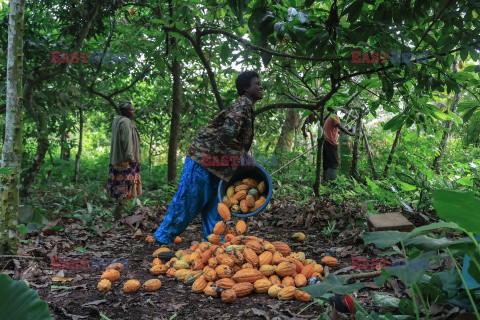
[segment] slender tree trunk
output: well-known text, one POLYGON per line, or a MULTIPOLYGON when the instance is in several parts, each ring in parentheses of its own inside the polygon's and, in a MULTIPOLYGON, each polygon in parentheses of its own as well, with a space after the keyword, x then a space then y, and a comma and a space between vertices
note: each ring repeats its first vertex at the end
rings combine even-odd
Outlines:
POLYGON ((181 86, 181 66, 179 61, 175 57, 172 64, 173 86, 173 98, 172 117, 170 127, 169 145, 168 156, 168 170, 167 178, 169 183, 176 179, 177 172, 177 156, 178 142, 180 123, 181 99, 182 99, 181 86))
POLYGON ((398 142, 401 136, 401 131, 403 127, 404 124, 402 124, 402 126, 397 130, 394 142, 393 142, 389 156, 387 160, 387 162, 384 169, 383 176, 386 177, 388 173, 389 168, 393 160, 393 158, 396 148, 398 142))
MULTIPOLYGON (((447 144, 449 139, 451 128, 453 123, 450 119, 445 122, 445 127, 443 133, 442 139, 440 144, 439 153, 434 159, 433 164, 433 169, 439 174, 440 167, 440 163, 441 163, 445 154, 447 144)), ((460 92, 455 92, 454 97, 451 103, 450 108, 450 112, 454 113, 458 105, 460 96, 460 92)), ((459 60, 459 56, 458 53, 453 64, 453 73, 457 73, 458 64, 459 60)))
POLYGON ((373 157, 371 149, 365 132, 365 129, 362 124, 361 131, 361 133, 363 137, 367 153, 371 166, 372 171, 374 178, 374 179, 378 179, 378 177, 373 159, 373 157))
POLYGON ((315 181, 313 187, 315 196, 320 196, 320 185, 322 182, 322 174, 323 152, 323 145, 325 140, 325 136, 323 131, 324 123, 324 105, 322 105, 320 112, 320 118, 318 122, 319 126, 318 125, 317 144, 316 170, 315 173, 316 174, 315 181))
POLYGON ((149 147, 149 159, 148 157, 149 165, 149 174, 151 174, 152 170, 152 164, 153 146, 154 134, 154 130, 152 129, 151 131, 149 147))
POLYGON ((11 254, 16 254, 17 248, 17 228, 19 197, 19 187, 21 163, 22 157, 23 105, 22 79, 23 77, 23 32, 25 0, 11 0, 9 4, 9 19, 7 63, 6 115, 5 139, 2 151, 2 157, 0 165, 0 255, 11 254))
POLYGON ((362 122, 363 110, 360 110, 358 116, 356 123, 356 127, 357 129, 354 141, 352 153, 352 160, 350 170, 350 176, 357 177, 358 154, 358 152, 360 139, 362 122))
POLYGON ((293 144, 293 138, 292 136, 299 122, 299 117, 298 113, 296 113, 294 109, 288 109, 286 115, 285 119, 274 153, 277 155, 282 153, 286 151, 291 151, 293 144))
POLYGON ((26 197, 28 193, 30 187, 43 164, 44 163, 45 155, 50 145, 48 137, 48 121, 46 111, 42 110, 35 105, 35 103, 28 103, 31 107, 37 118, 38 131, 37 140, 37 145, 36 154, 30 166, 21 176, 22 188, 20 191, 22 197, 26 197))
POLYGON ((79 125, 79 135, 78 150, 76 156, 75 162, 75 166, 73 182, 78 182, 79 171, 80 161, 82 151, 83 137, 83 121, 84 123, 83 114, 83 109, 80 107, 78 107, 79 113, 80 122, 79 125))

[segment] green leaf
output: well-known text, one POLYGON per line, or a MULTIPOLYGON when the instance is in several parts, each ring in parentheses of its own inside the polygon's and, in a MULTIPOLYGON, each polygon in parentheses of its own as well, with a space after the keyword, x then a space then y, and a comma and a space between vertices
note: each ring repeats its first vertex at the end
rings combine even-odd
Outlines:
POLYGON ((373 244, 377 247, 381 249, 394 246, 396 244, 409 238, 410 234, 397 231, 380 231, 376 232, 364 232, 363 237, 365 244, 373 244))
POLYGON ((1 168, 0 169, 0 174, 10 174, 14 171, 11 168, 3 167, 1 168))
POLYGON ((9 276, 4 274, 0 274, 0 319, 17 320, 54 320, 50 315, 47 303, 39 298, 37 291, 31 290, 24 281, 18 281, 14 280, 9 276))
POLYGON ((461 184, 461 185, 473 187, 474 185, 474 183, 471 176, 465 176, 457 180, 457 183, 461 184))
POLYGON ((19 226, 18 224, 18 230, 22 235, 26 235, 28 232, 28 231, 25 225, 24 224, 20 224, 19 226))
POLYGON ((315 1, 316 0, 306 0, 304 6, 307 8, 311 6, 315 1))
POLYGON ((405 183, 401 181, 397 181, 400 185, 403 191, 412 191, 417 189, 416 187, 407 183, 405 183))
POLYGON ((459 229, 459 227, 456 223, 452 222, 437 222, 439 223, 434 223, 420 227, 416 228, 415 229, 411 231, 411 234, 421 233, 422 232, 431 230, 435 230, 441 228, 446 228, 459 229))
POLYGON ((392 267, 386 269, 386 272, 393 276, 398 277, 406 286, 410 287, 421 279, 428 267, 424 268, 419 264, 416 263, 418 259, 414 259, 410 262, 405 265, 392 267))
POLYGON ((331 274, 329 274, 323 281, 322 283, 308 286, 301 289, 304 291, 312 295, 312 297, 320 297, 326 293, 331 292, 336 294, 345 295, 352 292, 362 289, 365 285, 364 283, 356 283, 349 285, 345 285, 349 278, 341 278, 331 274))
POLYGON ((473 192, 460 192, 444 190, 434 190, 433 193, 434 201, 433 205, 436 211, 438 216, 447 221, 456 222, 458 225, 466 230, 475 234, 480 234, 480 200, 476 198, 473 192))

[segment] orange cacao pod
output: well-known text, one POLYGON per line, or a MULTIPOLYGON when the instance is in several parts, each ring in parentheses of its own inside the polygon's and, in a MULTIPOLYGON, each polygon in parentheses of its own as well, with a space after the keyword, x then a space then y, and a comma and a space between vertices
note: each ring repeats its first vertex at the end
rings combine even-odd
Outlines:
POLYGON ((257 280, 261 279, 262 278, 262 274, 256 269, 241 269, 232 276, 232 279, 239 283, 242 282, 248 282, 253 283, 257 280))
POLYGON ((252 268, 253 270, 254 266, 250 263, 245 263, 242 265, 242 269, 247 269, 252 268))
POLYGON ((208 283, 206 287, 205 287, 203 291, 207 296, 211 296, 216 298, 219 297, 219 296, 223 290, 224 289, 222 289, 213 283, 208 283))
POLYGON ((250 188, 250 186, 243 184, 241 185, 240 185, 236 187, 235 188, 235 192, 238 193, 238 192, 243 190, 248 191, 250 188))
POLYGON ((237 296, 235 290, 231 289, 228 289, 221 292, 221 300, 226 303, 232 303, 235 301, 237 296))
POLYGON ((128 293, 132 293, 137 291, 140 289, 141 285, 139 281, 137 280, 128 280, 124 285, 124 291, 128 293))
POLYGON ((236 230, 237 234, 243 234, 246 230, 246 224, 244 220, 239 220, 236 225, 236 230))
POLYGON ((114 269, 108 269, 102 274, 101 278, 102 280, 105 279, 110 280, 108 281, 113 282, 119 279, 120 275, 119 271, 118 271, 114 269))
POLYGON ((323 272, 323 266, 320 264, 315 264, 314 268, 314 272, 321 273, 323 272))
POLYGON ((271 264, 273 259, 273 254, 267 250, 259 255, 259 265, 261 266, 265 265, 269 265, 271 264))
POLYGON ((143 284, 143 288, 147 291, 154 291, 158 290, 161 286, 162 283, 161 282, 159 279, 152 279, 147 281, 143 284))
POLYGON ((315 266, 313 264, 309 264, 309 265, 304 266, 301 272, 307 279, 310 279, 312 276, 313 275, 315 266))
POLYGON ((242 180, 242 183, 245 185, 250 186, 248 187, 252 188, 256 189, 258 185, 258 183, 255 179, 251 178, 246 178, 242 180))
POLYGON ((172 278, 176 277, 175 276, 175 274, 177 270, 174 268, 169 268, 166 273, 166 276, 172 278))
POLYGON ((245 282, 241 282, 243 283, 238 283, 233 286, 232 287, 231 289, 235 291, 237 297, 245 296, 249 294, 254 290, 254 286, 253 283, 245 282))
POLYGON ((217 207, 219 214, 225 221, 229 221, 231 217, 230 210, 224 203, 219 203, 217 207))
POLYGON ((279 251, 275 251, 273 254, 272 262, 270 262, 274 265, 277 265, 282 262, 286 261, 286 260, 283 256, 279 251))
POLYGON ((240 201, 246 198, 247 192, 245 190, 241 190, 243 191, 236 192, 234 196, 232 197, 234 198, 238 201, 240 201))
POLYGON ((297 287, 303 287, 307 285, 307 278, 302 274, 297 274, 294 280, 296 288, 297 287))
POLYGON ((233 269, 226 265, 220 265, 216 267, 215 271, 219 278, 231 278, 233 275, 233 269))
POLYGON ((277 275, 273 275, 269 277, 269 281, 273 284, 272 285, 274 284, 281 285, 281 281, 279 277, 277 275))
POLYGON ((194 293, 202 293, 205 288, 207 284, 206 280, 204 276, 201 276, 197 278, 192 285, 192 289, 194 293))
POLYGON ((261 254, 263 251, 263 247, 259 242, 254 240, 251 240, 245 243, 246 248, 248 248, 252 249, 257 255, 261 254))
POLYGON ((221 221, 217 222, 213 230, 213 233, 217 235, 221 235, 225 232, 226 226, 226 225, 224 221, 221 221))
POLYGON ((223 289, 229 289, 234 285, 236 284, 236 281, 230 278, 225 278, 216 281, 216 285, 222 288, 223 289))
POLYGON ((215 269, 209 269, 205 270, 204 268, 204 274, 206 281, 212 282, 216 280, 218 276, 215 269))
POLYGON ((278 266, 276 270, 276 272, 278 275, 283 277, 291 275, 296 271, 296 266, 294 263, 290 262, 281 262, 278 266))
POLYGON ((252 264, 252 266, 257 267, 259 263, 257 254, 251 249, 249 248, 245 248, 243 252, 245 259, 248 263, 252 264))
POLYGON ((208 241, 209 241, 214 244, 219 244, 221 241, 221 236, 216 234, 211 234, 207 237, 208 241))
POLYGON ((255 200, 253 196, 254 195, 248 194, 245 199, 246 206, 249 208, 253 208, 255 205, 255 200))
POLYGON ((336 258, 328 256, 326 256, 321 260, 323 264, 328 266, 333 267, 338 265, 338 260, 336 258))
POLYGON ((281 241, 273 241, 275 242, 272 242, 277 252, 278 250, 284 257, 288 255, 292 251, 290 247, 285 243, 281 241))
POLYGON ((124 265, 120 263, 116 262, 118 263, 113 263, 106 267, 107 271, 109 269, 114 269, 120 272, 122 272, 124 268, 124 265))
POLYGON ((268 277, 269 276, 273 275, 275 272, 275 268, 271 265, 262 265, 259 270, 261 274, 268 277))
POLYGON ((211 257, 208 261, 208 266, 210 266, 212 268, 216 268, 219 264, 217 259, 212 257, 212 259, 211 257))
POLYGON ((284 277, 282 281, 282 285, 287 286, 295 286, 295 283, 294 278, 290 276, 285 276, 287 277, 284 277))
POLYGON ((161 274, 163 269, 165 269, 161 267, 167 267, 163 265, 155 265, 149 270, 151 274, 156 276, 161 274))
POLYGON ((311 295, 305 292, 300 290, 296 290, 295 292, 294 290, 294 296, 296 300, 306 302, 310 301, 312 299, 311 295))

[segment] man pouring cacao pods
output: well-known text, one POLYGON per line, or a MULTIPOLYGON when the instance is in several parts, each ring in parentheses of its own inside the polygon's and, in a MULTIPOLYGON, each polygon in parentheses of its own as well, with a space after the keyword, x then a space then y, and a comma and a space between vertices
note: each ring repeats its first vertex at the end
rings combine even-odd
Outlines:
POLYGON ((211 234, 216 223, 222 220, 217 209, 218 202, 217 191, 220 180, 229 181, 238 167, 247 163, 253 163, 252 158, 248 153, 253 140, 254 106, 255 102, 263 98, 263 90, 257 71, 243 71, 235 80, 237 92, 240 97, 223 110, 219 114, 213 121, 197 133, 188 149, 177 192, 169 206, 162 223, 155 233, 155 241, 161 244, 171 244, 177 235, 181 234, 200 212, 202 221, 204 238, 207 242, 207 236, 211 234))

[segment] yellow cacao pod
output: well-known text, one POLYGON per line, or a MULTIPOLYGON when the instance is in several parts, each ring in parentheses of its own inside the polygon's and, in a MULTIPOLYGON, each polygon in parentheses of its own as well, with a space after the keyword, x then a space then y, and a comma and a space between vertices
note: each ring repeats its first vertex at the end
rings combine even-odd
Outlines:
POLYGON ((274 274, 275 272, 275 270, 274 266, 270 265, 264 265, 260 266, 259 270, 261 274, 268 277, 274 274))
POLYGON ((294 293, 297 289, 293 286, 286 286, 278 292, 278 296, 277 296, 279 300, 291 300, 295 298, 294 295, 294 293))
POLYGON ((258 190, 260 194, 261 194, 265 193, 266 189, 266 185, 264 181, 263 181, 259 183, 256 189, 258 190))
POLYGON ((229 208, 230 208, 232 204, 231 205, 230 198, 228 196, 224 196, 222 199, 222 202, 229 208))
POLYGON ((277 297, 279 292, 284 288, 284 286, 280 284, 273 284, 268 290, 268 295, 273 298, 275 298, 277 297))
POLYGON ((272 285, 274 284, 281 285, 281 281, 280 278, 276 275, 272 275, 269 277, 269 281, 273 284, 272 285))
POLYGON ((97 287, 98 291, 102 292, 106 292, 110 290, 111 288, 111 281, 107 279, 102 279, 97 285, 97 287))
POLYGON ((259 255, 259 265, 261 266, 265 265, 269 265, 271 264, 273 259, 273 254, 267 250, 259 255))
POLYGON ((294 280, 296 288, 297 287, 303 287, 307 285, 307 278, 302 274, 297 274, 294 280))
POLYGON ((284 276, 289 276, 296 272, 296 266, 294 263, 290 262, 281 262, 278 266, 276 270, 276 272, 279 276, 286 277, 284 276))
POLYGON ((292 240, 296 242, 300 242, 304 241, 306 236, 305 235, 305 234, 301 232, 296 232, 298 233, 295 233, 291 236, 292 240))
POLYGON ((235 187, 233 186, 229 186, 231 187, 228 187, 226 194, 226 196, 230 198, 234 196, 235 192, 235 187))
POLYGON ((255 292, 260 293, 267 293, 269 288, 272 286, 271 282, 267 279, 260 279, 254 282, 254 286, 255 292))

